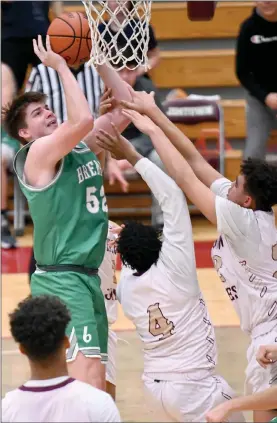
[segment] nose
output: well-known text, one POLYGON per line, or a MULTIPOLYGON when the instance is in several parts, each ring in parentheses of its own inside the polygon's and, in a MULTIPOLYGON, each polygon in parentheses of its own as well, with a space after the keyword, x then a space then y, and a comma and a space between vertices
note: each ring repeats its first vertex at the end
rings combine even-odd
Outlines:
POLYGON ((52 117, 53 115, 53 114, 52 110, 50 110, 46 109, 46 113, 45 114, 47 119, 52 117))

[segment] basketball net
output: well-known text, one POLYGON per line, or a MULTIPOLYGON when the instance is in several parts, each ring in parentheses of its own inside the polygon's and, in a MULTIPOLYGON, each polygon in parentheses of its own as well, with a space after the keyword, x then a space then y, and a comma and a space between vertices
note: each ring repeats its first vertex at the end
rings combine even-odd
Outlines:
POLYGON ((151 8, 152 0, 117 0, 117 7, 115 11, 112 11, 109 6, 109 1, 105 0, 84 0, 83 3, 85 7, 91 33, 92 47, 89 64, 97 65, 108 64, 115 67, 119 70, 123 68, 135 69, 140 66, 144 66, 146 71, 149 67, 148 62, 149 26, 151 15, 151 8), (126 36, 124 29, 128 25, 130 30, 126 36), (129 62, 132 62, 132 67, 127 66, 129 62), (102 30, 98 31, 101 24, 102 30), (117 16, 121 17, 120 22, 117 16), (132 6, 127 8, 128 4, 132 6))

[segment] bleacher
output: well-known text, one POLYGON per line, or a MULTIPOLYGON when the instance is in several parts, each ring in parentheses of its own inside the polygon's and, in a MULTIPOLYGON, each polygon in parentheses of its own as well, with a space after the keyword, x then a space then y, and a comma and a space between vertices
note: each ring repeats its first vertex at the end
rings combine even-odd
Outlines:
MULTIPOLYGON (((241 23, 251 12, 254 2, 218 2, 215 15, 212 21, 204 22, 191 22, 187 16, 187 6, 185 1, 154 1, 152 8, 152 22, 161 50, 161 62, 158 67, 150 72, 152 78, 164 97, 172 88, 183 88, 187 94, 220 95, 224 113, 225 137, 233 148, 226 152, 225 163, 225 175, 232 180, 238 173, 246 134, 245 119, 245 106, 244 93, 235 74, 235 40, 241 23)), ((111 218, 120 218, 132 216, 144 218, 149 217, 151 213, 150 209, 151 201, 149 190, 145 183, 139 179, 130 180, 130 187, 129 194, 123 194, 118 184, 111 186, 106 182, 105 186, 111 218)), ((190 138, 194 140, 199 137, 201 129, 206 128, 210 129, 214 127, 213 123, 197 125, 189 125, 179 124, 180 129, 190 138)), ((84 11, 82 2, 65 2, 65 11, 84 11)), ((271 143, 276 143, 277 136, 276 132, 272 137, 271 143)))

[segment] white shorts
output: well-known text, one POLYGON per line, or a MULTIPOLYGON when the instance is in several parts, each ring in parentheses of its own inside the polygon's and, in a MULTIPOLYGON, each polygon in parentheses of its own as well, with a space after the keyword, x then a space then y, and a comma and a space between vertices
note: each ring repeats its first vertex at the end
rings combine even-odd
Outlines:
POLYGON ((117 337, 116 333, 109 328, 108 339, 108 362, 106 368, 106 380, 112 384, 116 386, 116 357, 117 337))
POLYGON ((250 395, 250 394, 262 391, 277 383, 277 362, 270 365, 265 369, 260 366, 256 359, 256 355, 258 350, 261 345, 268 345, 273 344, 277 342, 277 324, 274 328, 267 333, 258 336, 252 339, 247 351, 247 358, 248 364, 245 373, 246 373, 245 388, 245 395, 250 395))
MULTIPOLYGON (((233 391, 227 383, 222 377, 213 375, 207 375, 206 371, 201 380, 200 373, 196 377, 184 375, 184 381, 156 381, 144 374, 143 379, 147 397, 151 401, 151 405, 158 409, 162 407, 165 415, 163 421, 192 422, 206 422, 205 416, 207 412, 216 406, 236 396, 233 391)), ((245 420, 242 413, 236 412, 229 417, 228 422, 244 422, 245 420)))
POLYGON ((10 172, 13 172, 13 162, 16 152, 12 147, 5 143, 2 143, 1 146, 1 155, 2 159, 4 159, 10 172))

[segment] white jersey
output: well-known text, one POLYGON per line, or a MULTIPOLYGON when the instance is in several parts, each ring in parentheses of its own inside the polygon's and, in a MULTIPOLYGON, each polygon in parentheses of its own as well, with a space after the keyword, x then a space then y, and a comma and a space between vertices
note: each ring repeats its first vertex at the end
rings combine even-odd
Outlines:
POLYGON ((113 324, 117 318, 117 310, 116 289, 117 285, 116 274, 116 246, 110 246, 109 242, 114 240, 116 237, 111 231, 111 229, 118 226, 113 222, 109 221, 109 225, 106 246, 106 250, 103 261, 99 269, 99 276, 101 280, 101 287, 104 297, 108 320, 109 324, 113 324))
POLYGON ((106 393, 95 388, 90 385, 65 376, 53 379, 35 381, 31 380, 20 387, 6 394, 2 402, 2 422, 22 422, 31 423, 45 422, 49 423, 56 422, 120 422, 120 416, 117 408, 111 397, 106 393))
POLYGON ((222 178, 217 180, 212 184, 211 189, 217 196, 216 201, 217 229, 220 234, 212 249, 212 257, 215 267, 234 306, 240 319, 242 330, 253 334, 255 328, 260 328, 260 333, 264 333, 276 324, 277 312, 277 233, 275 222, 274 213, 250 210, 242 207, 228 200, 227 195, 231 185, 229 180, 222 178))
POLYGON ((163 243, 158 262, 141 276, 134 276, 130 269, 123 269, 117 291, 118 299, 121 303, 125 314, 134 324, 143 343, 144 351, 144 372, 154 378, 166 380, 182 378, 184 373, 213 369, 217 360, 217 355, 214 330, 198 284, 191 224, 190 217, 185 196, 173 180, 147 159, 143 158, 134 167, 149 186, 161 206, 164 218, 163 243))

